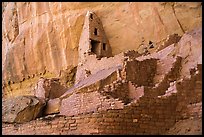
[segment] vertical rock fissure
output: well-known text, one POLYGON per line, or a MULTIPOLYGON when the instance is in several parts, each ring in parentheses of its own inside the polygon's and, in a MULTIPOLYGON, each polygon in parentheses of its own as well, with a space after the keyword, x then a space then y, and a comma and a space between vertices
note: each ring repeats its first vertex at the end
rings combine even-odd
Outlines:
POLYGON ((171 6, 176 19, 183 33, 185 33, 185 32, 181 24, 176 15, 174 7, 174 4, 171 5, 171 6))

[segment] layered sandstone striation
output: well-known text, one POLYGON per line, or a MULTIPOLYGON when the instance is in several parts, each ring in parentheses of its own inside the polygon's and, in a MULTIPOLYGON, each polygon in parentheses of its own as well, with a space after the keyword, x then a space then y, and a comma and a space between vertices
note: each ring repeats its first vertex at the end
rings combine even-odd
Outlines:
MULTIPOLYGON (((182 35, 187 31, 191 30, 196 27, 201 26, 201 19, 202 21, 201 10, 202 6, 200 2, 156 2, 152 3, 140 2, 125 2, 121 3, 113 2, 88 2, 84 3, 76 2, 72 3, 68 2, 67 3, 37 2, 21 2, 17 3, 13 2, 6 2, 2 4, 2 55, 2 71, 5 97, 9 97, 19 95, 33 95, 33 90, 34 84, 41 76, 48 77, 57 77, 60 73, 65 71, 67 75, 78 63, 78 47, 84 21, 84 18, 88 10, 94 11, 100 18, 103 23, 103 27, 109 40, 112 50, 113 55, 115 55, 126 50, 137 50, 141 45, 139 44, 147 45, 151 40, 156 47, 158 42, 162 43, 169 35, 173 35, 175 34, 182 35), (27 82, 32 85, 27 86, 27 82)), ((73 83, 71 78, 69 83, 73 83)))
MULTIPOLYGON (((55 34, 55 38, 51 39, 42 38, 41 41, 37 40, 37 46, 44 42, 43 48, 47 49, 46 55, 39 47, 37 51, 32 51, 36 55, 32 64, 38 67, 31 67, 34 73, 31 78, 29 75, 29 67, 23 62, 25 71, 21 71, 20 58, 18 63, 7 53, 8 57, 13 59, 13 65, 6 57, 3 66, 3 90, 3 94, 5 99, 18 95, 30 94, 46 101, 46 105, 42 112, 43 117, 23 124, 18 124, 17 128, 11 124, 3 123, 3 134, 135 134, 166 134, 173 133, 172 127, 177 126, 176 122, 189 117, 189 105, 192 109, 192 104, 202 104, 202 27, 200 27, 200 11, 201 3, 162 3, 111 3, 107 6, 104 6, 109 3, 82 3, 75 3, 71 6, 59 3, 42 3, 33 9, 42 9, 35 14, 49 18, 58 20, 59 12, 62 23, 65 12, 69 23, 68 30, 65 32, 65 25, 55 30, 46 33, 47 38, 51 35, 55 34), (82 25, 80 31, 80 37, 73 43, 73 31, 78 37, 77 27, 72 31, 71 21, 74 16, 76 20, 75 25, 82 25), (68 31, 69 35, 67 40, 68 44, 60 43, 68 31), (129 29, 134 26, 139 29, 141 33, 130 32, 129 29), (121 33, 129 35, 127 37, 119 38, 114 38, 116 31, 118 37, 121 33), (77 45, 73 51, 67 50, 70 45, 70 40, 72 44, 77 45), (87 10, 87 4, 93 10, 82 14, 79 14, 87 10), (117 15, 106 11, 110 11, 117 7, 117 15), (49 9, 54 7, 62 10, 54 12, 49 9), (117 23, 121 23, 126 21, 119 30, 117 23), (186 12, 187 15, 179 13, 181 9, 186 12), (185 21, 191 18, 197 18, 187 23, 185 21), (191 12, 199 16, 190 17, 191 12), (57 33, 59 29, 63 29, 62 33, 57 33), (140 44, 140 37, 144 34, 142 38, 142 44, 140 44), (73 57, 72 63, 67 60, 73 57), (134 17, 129 20, 127 20, 129 16, 134 17), (108 21, 110 13, 112 18, 108 21), (135 24, 131 25, 132 19, 135 24), (149 23, 151 19, 154 24, 149 23), (148 25, 145 24, 148 18, 148 25), (142 7, 147 8, 142 11, 142 7), (54 46, 56 48, 46 48, 54 46), (9 66, 10 69, 4 70, 9 66), (48 56, 49 60, 45 61, 48 56), (17 63, 18 69, 15 68, 17 63), (113 17, 117 17, 115 21, 113 17), (13 71, 15 70, 15 78, 13 71), (30 127, 28 131, 26 127, 30 127), (36 59, 38 64, 35 64, 36 59), (172 16, 171 20, 168 19, 172 16)), ((24 6, 32 10, 32 3, 21 3, 10 5, 5 2, 3 11, 10 6, 18 9, 18 5, 24 6)), ((9 37, 10 43, 15 43, 20 35, 15 38, 16 34, 12 31, 9 37)), ((44 30, 49 31, 49 26, 47 26, 38 32, 40 32, 44 30)), ((14 52, 16 45, 7 51, 14 52)), ((201 134, 202 130, 200 128, 196 134, 201 134)), ((23 24, 29 22, 25 18, 23 24)), ((36 49, 33 44, 31 49, 36 49)), ((195 112, 201 111, 195 108, 195 112)), ((18 16, 18 20, 23 19, 18 16)), ((23 57, 24 61, 28 58, 23 57)), ((28 51, 23 48, 26 53, 28 51)))

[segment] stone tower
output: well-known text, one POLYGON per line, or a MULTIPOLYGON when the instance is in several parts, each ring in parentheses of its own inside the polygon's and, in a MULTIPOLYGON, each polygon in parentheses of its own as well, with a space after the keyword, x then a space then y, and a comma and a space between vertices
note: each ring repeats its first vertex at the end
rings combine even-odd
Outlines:
POLYGON ((85 58, 89 55, 96 55, 96 58, 100 59, 103 57, 108 57, 112 56, 112 52, 108 39, 107 39, 104 31, 103 26, 100 20, 96 15, 95 13, 88 11, 86 15, 82 32, 79 43, 79 58, 78 62, 81 63, 79 62, 83 63, 85 58))
POLYGON ((108 39, 107 39, 104 31, 103 26, 99 18, 92 12, 88 11, 85 17, 84 25, 83 28, 79 43, 79 48, 78 50, 79 54, 78 59, 78 63, 76 75, 75 84, 82 80, 86 78, 90 75, 94 74, 93 72, 100 70, 100 66, 95 65, 98 64, 101 60, 102 62, 101 58, 106 59, 102 57, 110 57, 112 56, 112 52, 108 39))

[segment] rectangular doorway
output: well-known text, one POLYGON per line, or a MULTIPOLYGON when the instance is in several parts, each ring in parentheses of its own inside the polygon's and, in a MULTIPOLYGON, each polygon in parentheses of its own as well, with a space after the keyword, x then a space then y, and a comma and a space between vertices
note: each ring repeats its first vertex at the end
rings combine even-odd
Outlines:
POLYGON ((91 40, 91 52, 97 55, 98 56, 100 56, 100 50, 101 50, 100 46, 100 42, 99 41, 91 40))

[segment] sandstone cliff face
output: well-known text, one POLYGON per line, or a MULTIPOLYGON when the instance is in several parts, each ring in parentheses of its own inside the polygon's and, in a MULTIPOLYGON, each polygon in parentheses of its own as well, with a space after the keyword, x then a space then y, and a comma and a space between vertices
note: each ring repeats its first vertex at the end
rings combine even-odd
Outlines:
POLYGON ((4 90, 9 96, 13 96, 17 94, 32 94, 31 90, 33 85, 29 85, 23 86, 23 83, 35 83, 40 75, 58 76, 62 76, 61 71, 69 70, 78 64, 78 46, 85 15, 88 10, 94 11, 101 20, 103 24, 104 30, 109 40, 113 55, 129 49, 137 50, 141 43, 146 44, 151 41, 155 44, 166 38, 168 35, 176 33, 181 35, 185 32, 197 27, 201 26, 202 20, 201 11, 202 7, 201 3, 186 2, 158 3, 157 2, 151 3, 141 2, 137 3, 125 2, 120 3, 114 2, 87 2, 83 3, 77 2, 73 3, 35 2, 24 2, 14 3, 10 2, 8 3, 3 3, 2 8, 3 13, 2 18, 2 69, 4 90), (19 90, 26 87, 26 90, 21 91, 19 90))

